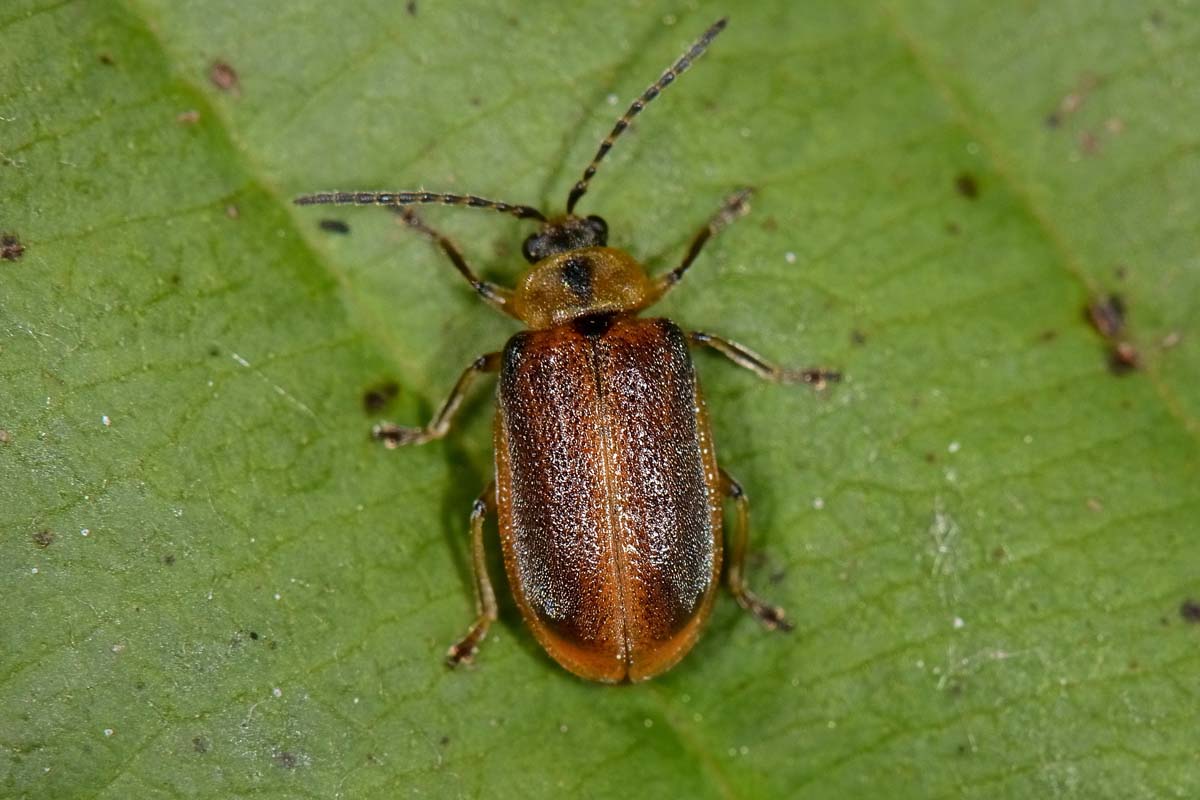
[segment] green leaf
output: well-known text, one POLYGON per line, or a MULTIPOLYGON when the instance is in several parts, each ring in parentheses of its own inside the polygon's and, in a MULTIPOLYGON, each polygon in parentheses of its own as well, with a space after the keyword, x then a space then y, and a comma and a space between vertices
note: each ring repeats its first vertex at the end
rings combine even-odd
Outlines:
MULTIPOLYGON (((1200 351, 1200 147, 1200 17, 1189 3, 757 3, 743 11, 712 3, 182 3, 160 0, 102 3, 11 0, 0 11, 0 232, 14 236, 0 274, 0 796, 20 798, 235 797, 1141 798, 1198 796, 1200 351), (605 163, 580 209, 607 216, 614 243, 664 270, 732 188, 755 186, 754 212, 718 237, 661 310, 687 326, 726 334, 787 365, 836 365, 848 378, 824 393, 763 384, 714 357, 698 355, 722 460, 754 498, 751 585, 788 608, 798 627, 790 637, 764 631, 723 594, 705 638, 675 670, 644 685, 610 688, 577 681, 540 652, 508 597, 474 668, 447 671, 441 656, 472 618, 466 531, 470 503, 490 476, 490 401, 482 390, 448 439, 389 453, 366 436, 376 418, 424 421, 473 356, 497 348, 516 327, 481 304, 436 250, 379 210, 293 208, 288 199, 309 190, 430 188, 557 207, 618 112, 713 20, 729 10, 732 22, 702 61, 644 113, 605 163), (1086 304, 1110 293, 1122 297, 1139 368, 1116 375, 1105 339, 1083 319, 1086 304), (364 413, 363 392, 394 380, 399 394, 379 412, 364 413), (346 222, 349 236, 319 228, 324 218, 346 222)), ((527 225, 495 215, 429 208, 424 219, 450 233, 488 278, 513 282, 527 225)))

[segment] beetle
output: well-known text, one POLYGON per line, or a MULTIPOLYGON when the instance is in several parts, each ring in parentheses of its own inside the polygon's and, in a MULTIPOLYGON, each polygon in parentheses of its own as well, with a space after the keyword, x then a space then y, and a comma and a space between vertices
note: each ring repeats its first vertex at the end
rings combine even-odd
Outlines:
POLYGON ((723 500, 730 497, 737 508, 725 582, 738 603, 770 629, 789 630, 784 610, 759 598, 745 584, 749 501, 739 482, 718 466, 705 404, 688 346, 706 346, 770 382, 805 382, 819 389, 840 375, 825 369, 786 370, 772 365, 742 345, 710 333, 684 330, 671 321, 637 316, 679 283, 711 237, 748 211, 750 190, 735 191, 693 238, 680 264, 654 278, 627 252, 608 246, 608 225, 601 217, 574 213, 604 157, 635 116, 692 64, 727 25, 723 18, 714 23, 621 116, 571 190, 563 214, 549 217, 534 207, 464 195, 419 191, 319 193, 296 198, 296 204, 374 205, 393 208, 407 225, 431 239, 486 303, 525 324, 500 351, 481 355, 463 372, 446 401, 423 428, 378 423, 371 434, 390 448, 422 444, 445 436, 470 386, 482 375, 499 372, 494 427, 494 478, 475 502, 469 518, 477 616, 466 634, 447 651, 450 666, 472 661, 498 610, 487 566, 483 524, 489 514, 497 515, 505 570, 518 607, 541 646, 563 667, 582 678, 605 682, 643 681, 670 669, 692 648, 711 612, 723 565, 723 500), (452 240, 425 224, 409 206, 435 204, 487 209, 540 223, 521 248, 530 267, 513 290, 479 278, 452 240))

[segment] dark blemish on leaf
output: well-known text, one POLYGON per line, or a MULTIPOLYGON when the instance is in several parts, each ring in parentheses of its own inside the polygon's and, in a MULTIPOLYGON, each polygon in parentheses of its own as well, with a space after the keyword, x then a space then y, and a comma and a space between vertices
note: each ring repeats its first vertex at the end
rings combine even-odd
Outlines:
POLYGON ((772 216, 768 216, 761 224, 761 228, 765 231, 772 232, 777 230, 779 226, 776 218, 772 216))
POLYGON ((26 249, 20 242, 18 236, 14 233, 4 233, 0 235, 0 256, 3 260, 15 262, 22 257, 26 249))
POLYGON ((482 99, 476 96, 474 96, 469 98, 468 103, 474 107, 478 107, 482 105, 482 99))
POLYGON ((259 635, 258 633, 254 631, 249 631, 249 636, 252 640, 256 640, 255 641, 259 639, 259 635))
POLYGON ((203 737, 197 736, 192 739, 193 750, 197 753, 201 753, 202 754, 208 752, 209 748, 209 742, 203 737))
POLYGON ((416 0, 408 0, 405 6, 406 12, 411 16, 417 16, 418 10, 418 6, 416 0))
POLYGON ((959 756, 964 756, 969 755, 972 751, 970 745, 967 743, 961 743, 957 746, 956 751, 959 756))
POLYGON ((1099 150, 1099 140, 1091 131, 1085 131, 1079 135, 1079 146, 1081 151, 1086 155, 1095 155, 1099 150))
POLYGON ((184 125, 193 125, 198 123, 201 118, 200 111, 192 109, 181 112, 177 114, 175 119, 177 123, 184 125))
POLYGON ((953 235, 958 235, 961 231, 960 226, 956 222, 950 221, 945 224, 945 229, 948 234, 953 235))
POLYGON ((1127 277, 1128 273, 1127 267, 1123 265, 1119 265, 1115 268, 1114 273, 1118 280, 1123 280, 1127 277))
POLYGON ((1085 317, 1095 329, 1110 344, 1109 359, 1110 372, 1116 375, 1123 375, 1140 367, 1140 359, 1138 353, 1131 343, 1120 338, 1125 328, 1127 309, 1124 299, 1118 294, 1114 293, 1091 301, 1085 309, 1085 317))
POLYGON ((278 645, 276 641, 274 640, 270 640, 267 645, 269 650, 274 650, 276 649, 278 645))
POLYGON ((1193 599, 1187 598, 1181 604, 1179 610, 1180 616, 1187 622, 1193 624, 1200 624, 1200 603, 1193 599))
POLYGON ((1128 663, 1127 668, 1131 671, 1136 671, 1140 669, 1140 663, 1136 660, 1132 660, 1128 663))
POLYGON ((32 539, 33 543, 39 548, 44 549, 50 546, 55 539, 55 535, 50 529, 44 529, 33 534, 32 539))
POLYGON ((209 80, 221 91, 237 94, 240 89, 238 74, 231 65, 221 59, 212 63, 209 70, 209 80))
POLYGON ((162 556, 161 560, 164 565, 169 567, 175 565, 176 558, 174 554, 169 553, 162 556))
POLYGON ((449 735, 443 735, 439 740, 439 744, 443 746, 448 745, 451 740, 449 735))
POLYGON ((1057 338, 1058 332, 1052 329, 1047 329, 1040 334, 1038 338, 1042 342, 1050 342, 1057 338))
POLYGON ((930 451, 924 454, 924 459, 926 462, 931 464, 936 462, 937 459, 936 454, 930 451))
POLYGON ((1053 129, 1060 127, 1063 122, 1080 108, 1088 96, 1097 86, 1097 79, 1093 75, 1085 73, 1078 80, 1075 88, 1062 97, 1057 106, 1045 119, 1046 126, 1053 129))
POLYGON ((272 755, 273 762, 277 765, 285 769, 293 769, 298 766, 299 760, 296 755, 288 751, 278 751, 272 755))
POLYGON ((976 178, 969 173, 964 172, 958 175, 955 179, 955 187, 959 194, 968 199, 973 200, 978 198, 979 194, 979 186, 976 178))
POLYGON ((363 391, 362 400, 363 410, 369 414, 377 413, 382 410, 396 397, 399 391, 399 385, 394 381, 384 381, 363 391))
POLYGON ((180 273, 176 272, 170 275, 169 280, 171 284, 176 286, 180 284, 182 279, 180 273))
POLYGON ((851 343, 858 346, 861 346, 865 344, 867 340, 866 334, 860 330, 855 329, 851 331, 850 338, 851 343))
POLYGON ((141 691, 145 689, 145 682, 139 679, 135 684, 135 690, 141 691))
POLYGON ((327 232, 339 234, 347 234, 351 231, 349 225, 344 221, 336 219, 322 219, 317 223, 320 229, 327 232))
POLYGON ((1008 557, 1008 553, 1006 549, 1002 544, 993 548, 991 555, 993 559, 998 562, 1005 561, 1008 557))
POLYGON ((106 52, 100 52, 97 56, 99 63, 106 66, 111 66, 115 65, 115 61, 112 55, 106 52))

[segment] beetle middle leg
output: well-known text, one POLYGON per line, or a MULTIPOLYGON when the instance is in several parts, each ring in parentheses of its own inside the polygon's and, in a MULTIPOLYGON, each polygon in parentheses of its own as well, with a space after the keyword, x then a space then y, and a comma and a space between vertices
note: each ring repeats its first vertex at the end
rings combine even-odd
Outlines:
POLYGON ((498 371, 501 361, 501 352, 492 352, 479 357, 461 374, 450 395, 429 423, 423 427, 407 427, 384 422, 376 425, 372 428, 372 436, 381 441, 390 449, 408 445, 419 445, 434 439, 442 438, 448 431, 454 416, 461 405, 467 391, 478 375, 498 371))
POLYGON ((472 569, 475 585, 477 617, 465 636, 449 648, 446 658, 448 666, 452 667, 471 662, 490 626, 497 619, 497 606, 494 591, 487 570, 487 558, 483 540, 484 532, 484 521, 488 513, 496 512, 495 483, 493 479, 474 502, 470 518, 472 541, 472 569))
POLYGON ((720 353, 737 365, 749 370, 764 380, 779 383, 808 383, 818 390, 824 388, 827 383, 839 381, 841 377, 840 372, 817 367, 795 370, 782 368, 771 364, 750 349, 731 340, 701 331, 692 331, 687 334, 689 340, 696 344, 704 345, 720 353))
POLYGON ((744 573, 749 524, 749 501, 741 485, 725 469, 720 469, 721 487, 723 493, 734 501, 736 506, 736 515, 733 540, 727 573, 728 586, 738 603, 757 618, 763 625, 772 630, 791 631, 793 626, 787 619, 783 609, 765 602, 746 587, 744 573))

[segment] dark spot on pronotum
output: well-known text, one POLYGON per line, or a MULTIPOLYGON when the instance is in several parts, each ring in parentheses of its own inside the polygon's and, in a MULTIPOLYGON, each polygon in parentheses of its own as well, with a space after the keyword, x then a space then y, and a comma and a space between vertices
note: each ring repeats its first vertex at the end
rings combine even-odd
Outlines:
POLYGON ((1184 621, 1193 624, 1200 624, 1200 603, 1194 599, 1188 598, 1181 603, 1179 610, 1180 615, 1184 621))
POLYGON ((561 270, 563 282, 576 298, 582 303, 586 303, 590 301, 593 289, 592 284, 592 263, 588 258, 581 256, 573 256, 565 259, 562 264, 561 270))
POLYGON ((975 200, 979 195, 979 186, 976 178, 969 173, 963 173, 959 174, 955 179, 955 187, 959 194, 968 199, 975 200))
POLYGON ((106 52, 100 52, 97 57, 100 64, 107 66, 111 66, 115 65, 115 61, 112 55, 106 52))
POLYGON ((288 751, 278 751, 273 754, 272 760, 275 764, 286 769, 293 769, 299 765, 299 760, 296 755, 288 751))
POLYGON ((254 631, 250 631, 249 633, 249 637, 253 640, 257 641, 259 639, 259 635, 258 633, 254 631))
POLYGON ((177 557, 173 554, 169 553, 164 555, 163 555, 161 560, 164 565, 169 567, 174 565, 177 557))
POLYGON ((38 547, 44 549, 50 546, 55 539, 55 535, 50 529, 44 529, 33 534, 32 539, 34 544, 38 547))
POLYGON ((192 739, 193 750, 197 753, 203 754, 209 751, 209 742, 203 737, 197 736, 192 739))
POLYGON ((384 409, 397 395, 399 391, 399 385, 394 381, 385 381, 367 388, 362 395, 362 403, 364 410, 368 413, 376 413, 384 409))
POLYGON ((320 229, 327 232, 339 234, 348 234, 350 231, 350 226, 345 222, 341 220, 328 218, 330 219, 322 219, 317 223, 320 229))
POLYGON ((857 329, 851 330, 850 339, 851 343, 858 346, 864 345, 867 340, 867 335, 862 331, 857 329))
POLYGON ((209 71, 209 78, 213 85, 223 92, 238 93, 240 86, 238 74, 232 66, 223 60, 216 60, 211 65, 209 71))
POLYGON ((26 248, 21 243, 18 236, 14 233, 4 233, 0 235, 0 258, 7 261, 16 261, 20 259, 24 253, 26 248))

